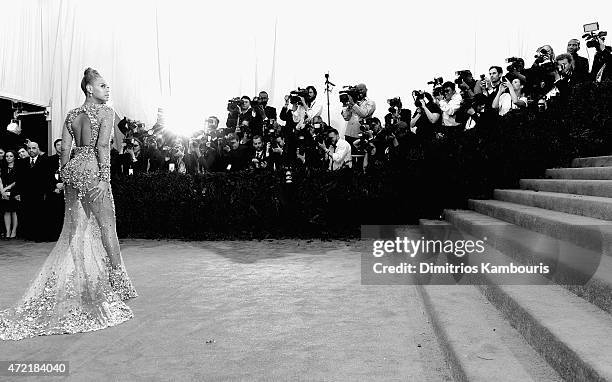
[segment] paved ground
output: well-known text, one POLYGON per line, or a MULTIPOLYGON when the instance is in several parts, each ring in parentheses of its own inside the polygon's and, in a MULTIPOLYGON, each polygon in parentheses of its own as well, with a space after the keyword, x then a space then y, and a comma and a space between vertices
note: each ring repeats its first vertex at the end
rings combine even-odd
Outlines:
MULTIPOLYGON (((180 242, 132 240, 121 243, 126 265, 140 296, 129 302, 136 317, 120 326, 93 333, 35 338, 16 342, 0 341, 0 360, 70 360, 71 376, 63 380, 80 381, 219 381, 231 380, 420 381, 449 381, 450 377, 415 286, 361 286, 360 281, 360 243, 288 241, 238 242, 180 242)), ((0 307, 7 307, 21 295, 52 247, 52 243, 1 242, 0 247, 0 307)), ((45 382, 59 379, 46 377, 45 382)))

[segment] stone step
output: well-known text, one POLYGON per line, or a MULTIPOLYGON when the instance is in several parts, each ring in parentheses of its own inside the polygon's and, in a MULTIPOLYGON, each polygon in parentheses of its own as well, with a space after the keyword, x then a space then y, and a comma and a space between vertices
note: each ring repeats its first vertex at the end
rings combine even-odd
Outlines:
POLYGON ((534 381, 557 381, 562 379, 547 363, 504 318, 476 287, 470 286, 430 285, 422 286, 416 286, 420 293, 438 341, 450 368, 454 381, 486 382, 495 381, 499 382, 534 381))
POLYGON ((547 264, 556 264, 555 269, 550 278, 553 282, 561 285, 576 295, 597 306, 612 315, 612 258, 604 256, 600 253, 579 247, 567 242, 562 241, 473 211, 465 210, 445 210, 444 215, 446 220, 463 232, 477 238, 487 238, 486 243, 494 247, 504 254, 525 264, 537 264, 541 262, 547 264))
POLYGON ((495 200, 469 200, 469 205, 472 210, 549 236, 578 245, 578 246, 600 252, 607 255, 611 255, 609 247, 612 240, 612 222, 604 220, 574 215, 556 211, 495 200))
POLYGON ((612 166, 612 156, 600 156, 598 157, 593 157, 575 158, 572 162, 572 167, 593 167, 608 166, 612 166))
POLYGON ((595 167, 563 168, 547 169, 545 172, 545 176, 549 178, 560 179, 571 179, 594 180, 612 180, 612 167, 605 166, 607 167, 595 167))
POLYGON ((481 291, 498 309, 536 351, 543 356, 558 373, 569 381, 612 381, 612 363, 609 358, 612 353, 612 317, 597 307, 579 298, 557 285, 489 285, 480 286, 481 291))
POLYGON ((605 220, 612 220, 612 198, 570 194, 540 191, 522 190, 494 190, 494 198, 498 200, 562 212, 605 220))
POLYGON ((593 196, 612 197, 612 180, 579 180, 575 179, 571 180, 565 179, 520 179, 520 189, 526 189, 540 191, 564 193, 593 196))
MULTIPOLYGON (((612 342, 608 340, 612 334, 612 317, 605 312, 557 285, 509 285, 497 284, 497 275, 482 273, 467 276, 477 278, 472 283, 476 284, 487 299, 494 304, 506 319, 543 358, 566 380, 577 381, 612 381, 612 364, 609 360, 609 354, 612 354, 612 342)), ((495 263, 507 263, 512 260, 487 244, 487 259, 495 263)), ((473 311, 480 308, 470 304, 465 311, 473 311)), ((483 261, 473 255, 470 260, 483 261)), ((539 275, 529 275, 530 279, 539 275)), ((469 288, 466 286, 454 288, 469 288)))

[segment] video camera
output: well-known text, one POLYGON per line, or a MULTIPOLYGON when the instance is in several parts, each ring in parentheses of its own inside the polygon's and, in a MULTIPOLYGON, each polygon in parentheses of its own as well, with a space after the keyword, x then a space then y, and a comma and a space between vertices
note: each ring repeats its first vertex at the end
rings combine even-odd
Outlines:
POLYGON ((228 101, 227 111, 231 113, 231 112, 235 112, 239 111, 242 101, 240 97, 236 97, 229 100, 228 101))
POLYGON ((608 35, 606 31, 599 31, 599 25, 597 21, 593 23, 585 24, 584 29, 585 34, 583 34, 582 38, 587 40, 586 46, 589 48, 595 48, 599 46, 598 38, 602 38, 608 35))
POLYGON ((301 102, 300 96, 301 98, 302 96, 305 100, 308 96, 308 90, 301 88, 298 87, 298 89, 290 92, 290 102, 293 104, 301 102))
POLYGON ((442 85, 444 81, 442 77, 439 77, 435 78, 431 81, 427 82, 428 85, 432 85, 434 88, 442 85))
POLYGON ((345 105, 349 102, 349 95, 353 100, 354 102, 358 102, 361 98, 361 91, 355 86, 344 86, 345 90, 343 90, 339 91, 339 99, 342 104, 345 105))

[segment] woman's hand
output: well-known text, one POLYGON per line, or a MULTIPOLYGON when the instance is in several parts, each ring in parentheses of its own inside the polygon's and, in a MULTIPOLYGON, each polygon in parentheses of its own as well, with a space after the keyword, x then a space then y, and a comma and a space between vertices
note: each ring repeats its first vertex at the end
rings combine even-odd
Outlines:
POLYGON ((91 197, 93 202, 96 202, 100 197, 104 197, 109 188, 109 183, 105 181, 100 181, 97 186, 96 186, 92 189, 89 190, 90 196, 91 197))

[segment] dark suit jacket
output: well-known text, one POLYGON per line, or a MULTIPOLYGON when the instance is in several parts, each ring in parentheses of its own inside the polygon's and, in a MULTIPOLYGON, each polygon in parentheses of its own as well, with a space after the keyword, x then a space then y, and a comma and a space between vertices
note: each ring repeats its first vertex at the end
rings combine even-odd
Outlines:
POLYGON ((30 199, 43 199, 49 187, 49 158, 43 155, 39 155, 33 167, 30 164, 31 159, 30 157, 18 160, 16 165, 18 166, 16 182, 17 193, 23 197, 30 199))
POLYGON ((612 47, 606 46, 604 50, 595 54, 592 68, 591 73, 592 79, 595 80, 598 72, 605 63, 606 65, 602 77, 602 81, 607 81, 612 80, 612 47))
POLYGON ((59 154, 55 154, 49 157, 49 173, 48 177, 49 181, 49 185, 48 192, 54 192, 56 183, 62 182, 59 170, 61 166, 60 160, 61 158, 59 154))
POLYGON ((590 80, 589 67, 589 63, 588 59, 577 54, 573 54, 574 64, 574 76, 577 81, 583 81, 590 80))

